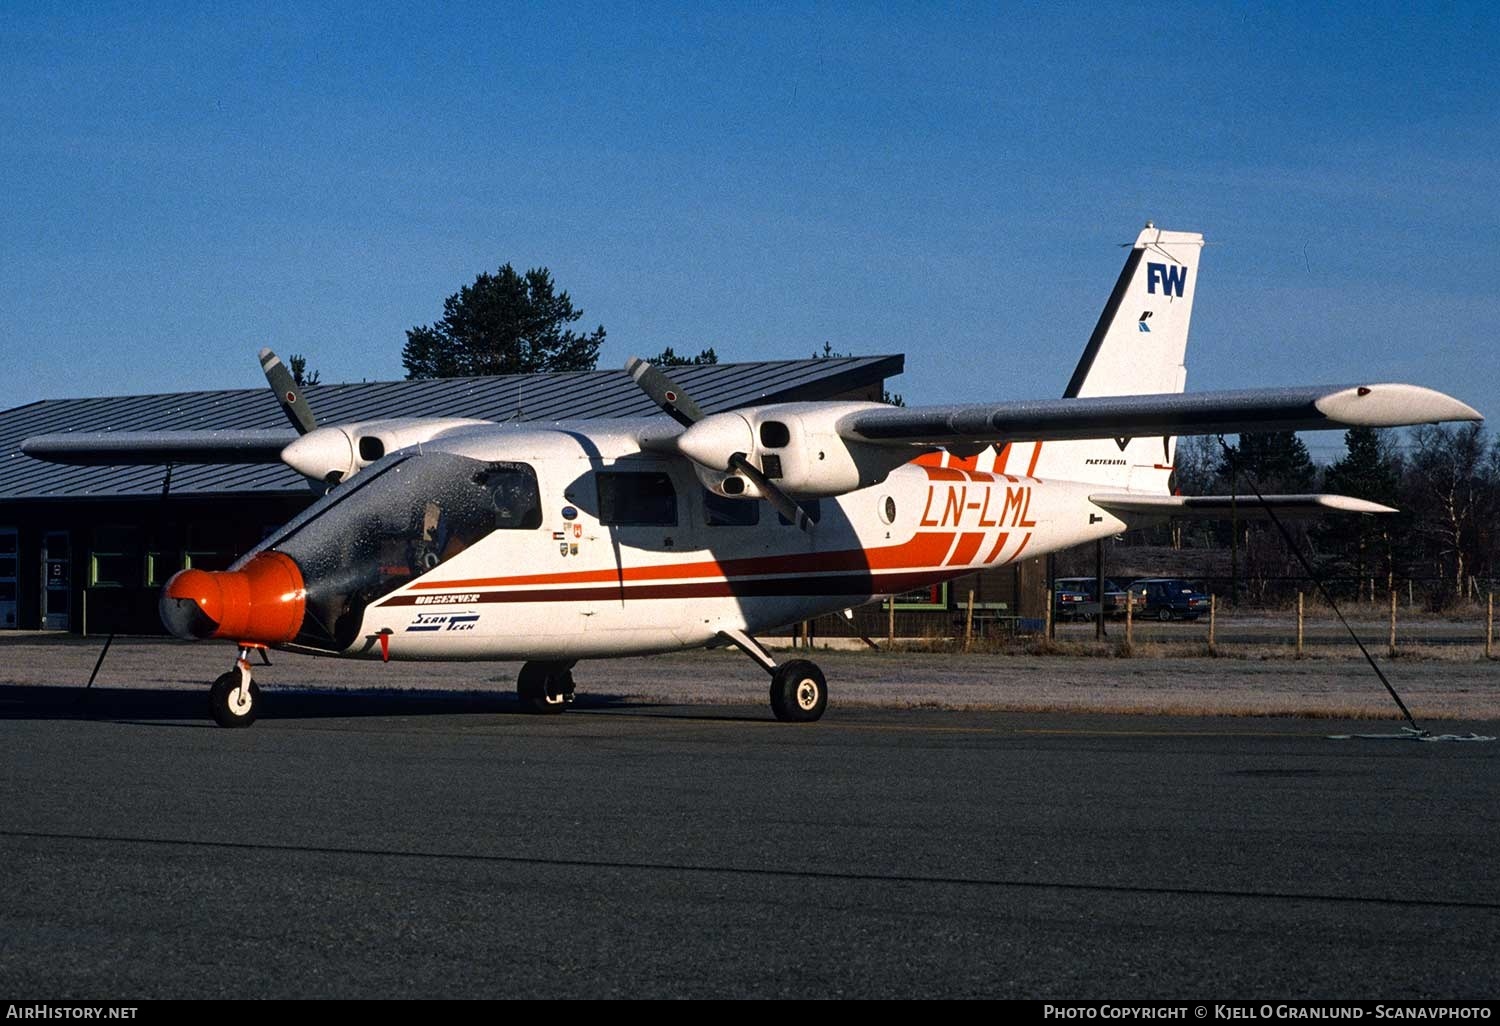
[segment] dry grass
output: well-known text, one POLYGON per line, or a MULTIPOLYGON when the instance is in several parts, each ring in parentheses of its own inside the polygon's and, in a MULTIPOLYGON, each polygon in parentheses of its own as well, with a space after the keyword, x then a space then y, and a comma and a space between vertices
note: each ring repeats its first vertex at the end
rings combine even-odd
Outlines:
MULTIPOLYGON (((1210 647, 1205 640, 1150 641, 1051 639, 1040 636, 1012 639, 975 639, 966 651, 961 638, 897 639, 894 645, 879 641, 881 651, 893 653, 1085 657, 1124 659, 1198 658, 1203 657, 1260 661, 1279 660, 1348 661, 1364 659, 1352 642, 1305 644, 1300 657, 1291 643, 1218 643, 1210 647)), ((1367 649, 1379 660, 1395 659, 1422 662, 1470 663, 1487 661, 1482 642, 1473 644, 1399 644, 1393 657, 1385 644, 1374 645, 1366 643, 1367 649)), ((1492 656, 1488 661, 1500 661, 1492 656)))

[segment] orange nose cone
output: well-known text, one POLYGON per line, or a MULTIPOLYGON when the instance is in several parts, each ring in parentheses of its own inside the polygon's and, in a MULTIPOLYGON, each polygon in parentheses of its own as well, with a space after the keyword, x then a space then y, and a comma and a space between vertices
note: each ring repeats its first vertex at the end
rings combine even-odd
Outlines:
POLYGON ((173 635, 186 639, 221 638, 275 645, 293 640, 300 629, 305 607, 304 582, 295 561, 279 552, 259 552, 238 571, 214 572, 189 569, 172 576, 163 591, 159 606, 163 623, 173 635))

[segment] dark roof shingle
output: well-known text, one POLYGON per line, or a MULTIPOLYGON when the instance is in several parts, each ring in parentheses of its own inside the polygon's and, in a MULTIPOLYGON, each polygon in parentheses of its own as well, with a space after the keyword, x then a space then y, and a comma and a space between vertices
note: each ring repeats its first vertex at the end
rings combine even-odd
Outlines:
MULTIPOLYGON (((288 424, 269 388, 43 401, 0 412, 0 500, 139 497, 160 495, 164 470, 154 466, 68 466, 31 459, 18 451, 23 438, 55 432, 126 430, 285 429, 288 424)), ((499 421, 642 417, 658 413, 653 404, 622 370, 319 385, 303 390, 320 424, 409 416, 468 417, 499 421)), ((668 372, 706 411, 721 411, 759 403, 824 399, 902 373, 903 355, 673 367, 668 372)), ((282 465, 184 466, 174 467, 170 489, 175 494, 306 493, 306 480, 282 465)))

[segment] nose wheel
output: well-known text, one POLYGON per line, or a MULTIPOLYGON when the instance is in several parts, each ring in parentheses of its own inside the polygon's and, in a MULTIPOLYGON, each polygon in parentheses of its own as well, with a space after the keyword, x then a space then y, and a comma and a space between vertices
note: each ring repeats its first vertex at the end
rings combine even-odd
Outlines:
POLYGON ((532 713, 554 715, 563 712, 573 700, 575 687, 571 672, 574 663, 558 663, 533 661, 524 664, 518 677, 517 692, 523 708, 532 713))
POLYGON ((249 658, 252 651, 259 650, 266 665, 271 665, 263 647, 246 644, 240 648, 233 669, 217 678, 210 687, 209 696, 210 711, 213 719, 220 727, 235 728, 248 727, 255 722, 260 702, 260 690, 252 678, 249 658))

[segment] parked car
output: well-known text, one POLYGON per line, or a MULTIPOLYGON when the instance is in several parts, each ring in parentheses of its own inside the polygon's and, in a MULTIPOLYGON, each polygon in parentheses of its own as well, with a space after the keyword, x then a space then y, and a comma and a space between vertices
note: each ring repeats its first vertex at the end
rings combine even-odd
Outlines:
POLYGON ((1054 616, 1060 622, 1070 620, 1088 619, 1092 617, 1094 608, 1088 593, 1077 587, 1069 587, 1067 581, 1059 579, 1055 582, 1054 593, 1054 616))
POLYGON ((1198 591, 1188 580, 1159 578, 1137 580, 1129 586, 1130 595, 1134 596, 1135 609, 1132 615, 1166 621, 1174 619, 1195 620, 1209 610, 1209 596, 1198 591))
MULTIPOLYGON (((1092 619, 1098 612, 1100 607, 1096 596, 1097 578, 1074 577, 1056 579, 1054 588, 1056 616, 1060 619, 1092 619)), ((1124 617, 1127 592, 1115 582, 1107 578, 1104 582, 1104 595, 1103 610, 1107 617, 1124 617)))

